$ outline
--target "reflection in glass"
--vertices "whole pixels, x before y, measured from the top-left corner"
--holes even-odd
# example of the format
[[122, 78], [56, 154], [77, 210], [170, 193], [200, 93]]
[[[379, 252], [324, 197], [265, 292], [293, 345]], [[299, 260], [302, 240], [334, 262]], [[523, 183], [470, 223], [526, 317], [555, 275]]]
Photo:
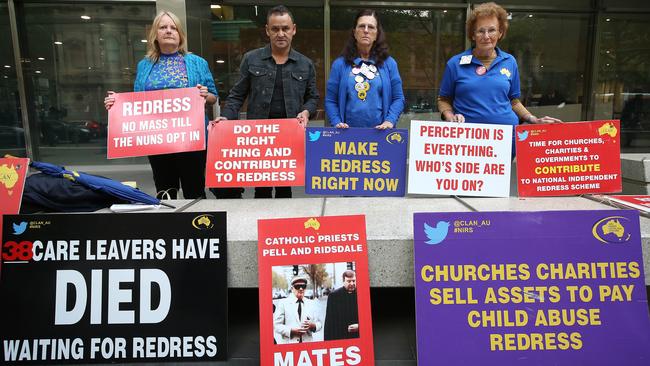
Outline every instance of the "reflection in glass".
[[583, 110], [584, 98], [584, 87], [588, 46], [588, 31], [589, 19], [587, 15], [570, 14], [522, 13], [513, 12], [506, 38], [499, 43], [499, 47], [505, 51], [514, 55], [518, 63], [521, 82], [522, 102], [534, 115], [541, 116], [548, 115], [566, 121], [577, 121], [584, 120]]
[[[35, 128], [31, 133], [36, 134], [41, 160], [67, 165], [104, 163], [106, 158], [106, 139], [107, 113], [102, 103], [107, 91], [132, 92], [137, 62], [144, 56], [146, 44], [141, 42], [149, 25], [155, 14], [155, 5], [118, 4], [109, 2], [105, 4], [18, 3], [17, 13], [23, 58], [27, 61], [23, 66], [30, 106], [34, 111]], [[140, 159], [120, 159], [117, 163], [144, 161]], [[80, 15], [86, 15], [90, 19], [83, 19]]]
[[0, 4], [0, 44], [5, 46], [0, 54], [0, 157], [9, 154], [20, 157], [26, 157], [25, 142], [25, 132], [22, 125], [22, 118], [18, 92], [14, 58], [9, 20], [8, 10], [6, 4]]
[[650, 20], [650, 14], [642, 15], [618, 14], [605, 14], [601, 22], [600, 42], [597, 47], [599, 63], [595, 65], [597, 72], [597, 82], [594, 86], [595, 112], [595, 119], [606, 119], [613, 118], [621, 120], [621, 143], [622, 151], [646, 151], [650, 145], [650, 47], [650, 30], [647, 26]]

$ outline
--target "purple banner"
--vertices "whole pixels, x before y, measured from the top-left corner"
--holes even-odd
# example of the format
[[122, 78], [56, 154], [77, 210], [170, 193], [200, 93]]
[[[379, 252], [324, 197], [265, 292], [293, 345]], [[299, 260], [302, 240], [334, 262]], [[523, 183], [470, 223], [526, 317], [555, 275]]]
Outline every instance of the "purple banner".
[[514, 364], [537, 365], [650, 365], [650, 322], [644, 277], [638, 212], [625, 210], [597, 211], [518, 212], [414, 213], [414, 237], [418, 365], [507, 365]]

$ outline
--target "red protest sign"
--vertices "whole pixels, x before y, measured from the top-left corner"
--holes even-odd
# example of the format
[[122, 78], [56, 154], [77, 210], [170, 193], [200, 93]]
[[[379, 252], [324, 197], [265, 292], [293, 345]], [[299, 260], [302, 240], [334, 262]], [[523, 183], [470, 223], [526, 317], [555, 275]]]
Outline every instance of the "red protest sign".
[[607, 199], [612, 202], [636, 209], [647, 214], [650, 213], [650, 195], [613, 195], [609, 196], [603, 196]]
[[305, 147], [305, 130], [297, 119], [222, 121], [214, 125], [209, 132], [209, 142], [206, 166], [206, 187], [290, 186], [299, 186], [304, 185]]
[[365, 215], [258, 220], [259, 301], [260, 305], [260, 365], [317, 365], [324, 366], [347, 365], [374, 365], [374, 359], [365, 222]]
[[18, 214], [20, 210], [24, 186], [29, 164], [29, 158], [0, 158], [0, 215], [13, 214]]
[[620, 120], [603, 120], [598, 121], [536, 125], [522, 125], [516, 127], [517, 177], [519, 196], [551, 196], [576, 195], [590, 193], [599, 193], [620, 192], [622, 188], [620, 154]]
[[205, 149], [205, 101], [200, 95], [198, 88], [182, 88], [143, 92], [119, 93], [115, 95], [115, 103], [109, 111], [109, 118], [107, 144], [107, 155], [109, 159], [163, 154], [201, 150]]

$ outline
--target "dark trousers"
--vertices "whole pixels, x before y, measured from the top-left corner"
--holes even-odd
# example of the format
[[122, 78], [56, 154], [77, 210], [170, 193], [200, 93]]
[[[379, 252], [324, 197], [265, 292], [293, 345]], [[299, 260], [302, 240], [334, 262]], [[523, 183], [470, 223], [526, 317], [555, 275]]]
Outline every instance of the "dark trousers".
[[255, 193], [254, 198], [273, 198], [272, 194], [274, 188], [275, 188], [275, 198], [292, 198], [292, 192], [291, 187], [257, 187], [255, 189]]
[[[292, 194], [291, 187], [256, 187], [254, 198], [272, 198], [273, 188], [275, 188], [275, 198], [291, 198]], [[210, 188], [210, 190], [214, 195], [218, 199], [241, 199], [245, 188]]]
[[176, 199], [179, 188], [182, 188], [184, 199], [206, 198], [205, 191], [205, 174], [206, 154], [206, 150], [196, 151], [170, 154], [156, 155], [152, 155], [148, 157], [153, 172], [153, 176], [158, 198], [162, 198], [166, 191], [171, 199]]
[[210, 191], [214, 194], [215, 198], [220, 199], [241, 199], [244, 191], [244, 188], [239, 188], [235, 187], [237, 188], [210, 188]]

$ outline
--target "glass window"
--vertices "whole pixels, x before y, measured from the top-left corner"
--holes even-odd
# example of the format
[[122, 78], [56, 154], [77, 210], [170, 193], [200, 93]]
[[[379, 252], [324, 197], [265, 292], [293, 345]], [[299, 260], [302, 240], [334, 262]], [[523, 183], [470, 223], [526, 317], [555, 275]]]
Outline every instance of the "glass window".
[[[227, 4], [212, 8], [212, 22], [213, 58], [214, 73], [222, 106], [231, 88], [239, 78], [239, 68], [243, 55], [248, 51], [265, 46], [269, 41], [265, 31], [267, 11], [272, 7], [267, 6], [245, 5], [231, 6]], [[316, 71], [316, 80], [320, 97], [316, 121], [324, 119], [323, 103], [325, 82], [324, 77], [324, 51], [323, 10], [322, 6], [317, 8], [300, 7], [290, 6], [289, 8], [293, 15], [297, 26], [297, 32], [292, 41], [293, 48], [312, 60]], [[246, 109], [244, 105], [242, 112]]]
[[[144, 56], [146, 31], [155, 15], [155, 4], [141, 4], [112, 2], [87, 4], [79, 3], [31, 3], [17, 3], [17, 16], [20, 21], [19, 27], [26, 85], [36, 128], [31, 133], [36, 134], [37, 148], [42, 160], [66, 165], [106, 163], [106, 137], [107, 115], [103, 102], [107, 89], [119, 92], [128, 92], [133, 90], [137, 62]], [[114, 160], [119, 164], [145, 161], [144, 158]]]
[[586, 14], [575, 14], [519, 12], [512, 12], [508, 33], [498, 46], [505, 51], [512, 54], [517, 60], [519, 68], [522, 96], [521, 101], [534, 115], [541, 116], [549, 115], [567, 121], [577, 121], [584, 120], [584, 93], [585, 81], [588, 76], [586, 72], [589, 38], [588, 34], [589, 18]]
[[601, 4], [603, 8], [610, 9], [625, 9], [627, 12], [631, 9], [642, 9], [647, 12], [650, 8], [650, 5], [647, 0], [602, 0]]
[[22, 118], [18, 92], [17, 87], [17, 80], [12, 43], [7, 4], [0, 4], [0, 44], [5, 45], [0, 53], [0, 156], [7, 154], [23, 157], [26, 157], [25, 142], [25, 132], [22, 125]]
[[[546, 8], [559, 9], [565, 10], [570, 9], [590, 10], [593, 4], [593, 0], [573, 0], [569, 1], [563, 0], [544, 0], [544, 2], [532, 0], [499, 0], [497, 3], [507, 9], [511, 6], [524, 7], [540, 7], [542, 6]], [[477, 4], [484, 1], [473, 1], [472, 4]], [[622, 0], [613, 0], [619, 2]]]
[[650, 22], [650, 13], [644, 14], [604, 14], [600, 22], [600, 41], [597, 47], [597, 58], [598, 62], [595, 66], [597, 77], [594, 87], [594, 100], [595, 109], [594, 114], [596, 119], [607, 119], [611, 118], [620, 119], [622, 132], [621, 137], [622, 151], [630, 152], [639, 151], [650, 151], [650, 30], [647, 26]]
[[[464, 49], [464, 34], [465, 10], [425, 9], [380, 9], [378, 13], [384, 29], [391, 56], [397, 61], [406, 100], [406, 106], [398, 124], [399, 128], [409, 128], [410, 121], [414, 119], [429, 120], [439, 120], [440, 116], [436, 103], [440, 83], [447, 60]], [[351, 8], [333, 7], [331, 19], [331, 49], [330, 53], [332, 60], [339, 56], [348, 38], [356, 15], [360, 8]]]

